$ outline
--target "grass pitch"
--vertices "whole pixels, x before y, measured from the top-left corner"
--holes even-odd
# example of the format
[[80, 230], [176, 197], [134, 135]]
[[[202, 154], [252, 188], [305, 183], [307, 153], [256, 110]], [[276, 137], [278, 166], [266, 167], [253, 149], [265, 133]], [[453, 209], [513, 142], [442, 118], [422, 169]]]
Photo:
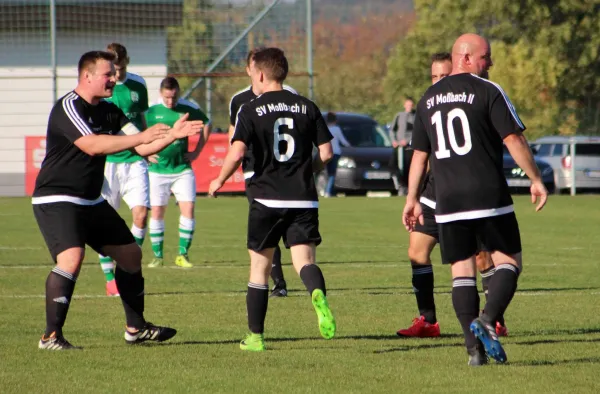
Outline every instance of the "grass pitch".
[[[162, 345], [129, 347], [123, 341], [124, 315], [119, 299], [105, 297], [104, 278], [94, 253], [88, 250], [64, 331], [70, 342], [85, 348], [80, 352], [42, 352], [36, 346], [44, 326], [44, 284], [52, 263], [34, 219], [29, 198], [0, 198], [0, 393], [228, 392], [391, 392], [598, 393], [600, 389], [596, 379], [600, 366], [600, 258], [598, 234], [600, 215], [597, 196], [551, 197], [546, 209], [536, 214], [527, 197], [514, 198], [524, 246], [524, 268], [518, 291], [505, 317], [511, 335], [503, 340], [510, 364], [468, 368], [461, 330], [451, 305], [449, 268], [440, 264], [438, 247], [433, 254], [438, 315], [443, 337], [438, 339], [402, 339], [395, 336], [396, 330], [406, 327], [417, 314], [407, 253], [408, 235], [401, 225], [402, 198], [343, 198], [322, 200], [320, 214], [323, 243], [318, 249], [318, 260], [326, 279], [329, 301], [339, 326], [334, 340], [321, 340], [309, 296], [290, 264], [288, 251], [283, 251], [284, 271], [290, 292], [289, 298], [270, 300], [265, 333], [268, 352], [248, 354], [239, 350], [238, 342], [247, 331], [245, 303], [248, 263], [245, 245], [247, 202], [244, 198], [197, 199], [197, 227], [190, 257], [195, 267], [186, 271], [172, 264], [177, 250], [177, 208], [173, 203], [167, 212], [165, 250], [167, 266], [159, 269], [144, 269], [146, 281], [146, 317], [154, 323], [174, 326], [179, 332], [173, 340]], [[144, 261], [148, 264], [151, 254], [148, 238], [144, 246]], [[129, 212], [120, 211], [129, 220]]]

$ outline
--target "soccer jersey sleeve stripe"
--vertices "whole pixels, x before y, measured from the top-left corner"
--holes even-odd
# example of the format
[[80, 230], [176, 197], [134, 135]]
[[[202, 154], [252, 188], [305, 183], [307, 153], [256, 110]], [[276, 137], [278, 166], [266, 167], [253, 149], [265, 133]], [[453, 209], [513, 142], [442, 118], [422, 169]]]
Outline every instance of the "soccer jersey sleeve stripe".
[[238, 110], [236, 114], [236, 121], [234, 127], [234, 132], [232, 136], [230, 141], [230, 145], [231, 145], [236, 135], [237, 127], [238, 126], [239, 114], [241, 111], [244, 105], [243, 103]]
[[505, 92], [504, 91], [500, 86], [500, 85], [487, 79], [478, 76], [474, 74], [471, 74], [478, 78], [496, 87], [501, 94], [507, 105], [511, 114], [519, 126], [523, 129], [525, 129], [525, 127], [518, 115], [515, 108]]
[[298, 94], [296, 90], [291, 87], [287, 85], [283, 85], [283, 89], [288, 91], [294, 94]]
[[132, 123], [128, 123], [122, 127], [121, 130], [125, 135], [134, 135], [140, 133], [139, 129]]
[[74, 95], [70, 95], [63, 100], [62, 106], [67, 116], [76, 128], [80, 131], [82, 135], [88, 135], [93, 134], [91, 130], [88, 126], [82, 119], [80, 115], [77, 112], [74, 105], [74, 100], [78, 97]]
[[239, 95], [251, 89], [252, 88], [251, 84], [250, 86], [244, 89], [238, 91], [233, 94], [230, 100], [229, 105], [229, 114], [231, 117], [232, 113], [232, 105], [235, 98]]

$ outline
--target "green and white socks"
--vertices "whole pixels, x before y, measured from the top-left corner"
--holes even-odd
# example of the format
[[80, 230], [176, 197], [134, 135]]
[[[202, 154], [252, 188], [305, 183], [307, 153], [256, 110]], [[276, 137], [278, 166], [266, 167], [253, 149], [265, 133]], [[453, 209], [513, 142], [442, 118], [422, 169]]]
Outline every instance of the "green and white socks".
[[149, 230], [150, 237], [152, 248], [155, 258], [163, 258], [164, 231], [164, 220], [160, 220], [150, 219]]
[[143, 244], [146, 232], [146, 229], [138, 228], [137, 226], [133, 225], [132, 224], [131, 231], [131, 232], [136, 242], [140, 247], [141, 248]]
[[[180, 216], [179, 225], [179, 255], [187, 255], [191, 245], [195, 228], [195, 220], [193, 219]], [[149, 227], [153, 253], [156, 258], [164, 258], [164, 233], [165, 229], [164, 220], [159, 220], [151, 219]]]
[[[105, 256], [99, 254], [99, 261], [107, 282], [113, 281], [114, 277], [114, 270], [115, 266], [114, 262], [111, 257]], [[130, 230], [137, 244], [141, 247], [144, 241], [146, 229], [142, 229], [133, 224]]]
[[186, 256], [191, 246], [192, 241], [195, 228], [195, 220], [193, 219], [180, 216], [179, 225], [179, 254]]
[[114, 280], [114, 263], [111, 257], [100, 255], [99, 254], [100, 260], [100, 264], [103, 272], [105, 276], [107, 282]]

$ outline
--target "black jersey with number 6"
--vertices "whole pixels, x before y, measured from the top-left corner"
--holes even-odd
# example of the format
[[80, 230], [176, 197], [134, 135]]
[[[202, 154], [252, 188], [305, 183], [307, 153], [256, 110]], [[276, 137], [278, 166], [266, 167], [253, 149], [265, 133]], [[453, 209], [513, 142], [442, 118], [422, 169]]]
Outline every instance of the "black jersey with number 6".
[[329, 142], [332, 137], [318, 107], [311, 101], [301, 96], [285, 90], [266, 92], [240, 108], [238, 113], [232, 142], [241, 141], [248, 147], [252, 157], [253, 169], [244, 168], [245, 173], [254, 172], [247, 180], [247, 193], [250, 198], [272, 208], [317, 208], [318, 199], [313, 176], [312, 159], [313, 147]]
[[498, 84], [472, 74], [464, 73], [447, 77], [430, 87], [418, 103], [413, 135], [412, 145], [414, 149], [431, 153], [431, 169], [435, 180], [436, 208], [436, 219], [438, 223], [481, 218], [495, 216], [513, 212], [512, 201], [503, 171], [503, 139], [512, 133], [524, 131], [525, 127], [506, 94]]

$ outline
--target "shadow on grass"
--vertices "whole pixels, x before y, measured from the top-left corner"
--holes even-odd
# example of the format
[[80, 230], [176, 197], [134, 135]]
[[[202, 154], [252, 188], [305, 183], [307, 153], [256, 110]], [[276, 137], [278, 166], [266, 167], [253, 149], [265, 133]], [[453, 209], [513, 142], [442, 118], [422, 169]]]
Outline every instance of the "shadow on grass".
[[534, 360], [518, 362], [511, 362], [508, 366], [530, 366], [534, 367], [539, 366], [553, 366], [558, 365], [581, 364], [596, 364], [600, 363], [600, 357], [589, 357], [585, 358], [570, 359], [558, 360]]
[[[335, 288], [328, 288], [328, 291], [339, 292], [351, 292], [359, 294], [380, 295], [409, 294], [413, 294], [413, 287], [405, 286], [388, 286], [386, 287], [357, 287], [351, 288], [345, 287]], [[246, 288], [227, 290], [188, 291], [176, 291], [154, 292], [147, 293], [148, 296], [175, 295], [210, 294], [230, 294], [234, 293], [243, 294], [247, 292]], [[520, 290], [516, 293], [556, 292], [573, 291], [587, 291], [600, 290], [600, 287], [566, 287], [564, 288], [536, 288]], [[288, 289], [288, 296], [307, 296], [306, 290], [301, 288], [295, 289]], [[451, 290], [444, 290], [445, 286], [440, 286], [435, 292], [435, 294], [451, 294]]]

